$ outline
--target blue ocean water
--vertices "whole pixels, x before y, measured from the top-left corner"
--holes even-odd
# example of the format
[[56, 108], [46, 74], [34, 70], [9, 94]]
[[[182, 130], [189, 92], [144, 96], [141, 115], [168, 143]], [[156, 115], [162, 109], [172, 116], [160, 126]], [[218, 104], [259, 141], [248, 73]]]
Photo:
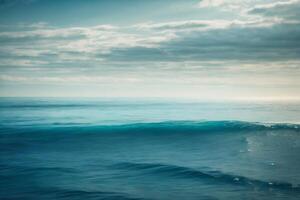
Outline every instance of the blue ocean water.
[[153, 99], [86, 99], [24, 98], [0, 98], [0, 199], [146, 199], [253, 199], [300, 199], [300, 102], [205, 102]]

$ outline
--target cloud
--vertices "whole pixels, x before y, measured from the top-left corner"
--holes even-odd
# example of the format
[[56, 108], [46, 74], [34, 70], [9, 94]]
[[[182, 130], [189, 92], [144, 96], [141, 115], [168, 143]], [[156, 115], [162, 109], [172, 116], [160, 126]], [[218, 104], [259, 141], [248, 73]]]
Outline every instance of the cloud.
[[212, 8], [221, 12], [234, 12], [237, 16], [242, 17], [253, 18], [255, 15], [261, 17], [275, 17], [283, 19], [293, 19], [299, 21], [299, 7], [300, 1], [298, 0], [240, 0], [202, 0], [199, 4], [199, 8], [206, 9]]
[[37, 83], [37, 82], [41, 83], [70, 84], [79, 83], [84, 84], [88, 84], [92, 83], [96, 84], [105, 83], [137, 83], [142, 81], [135, 77], [130, 77], [110, 76], [94, 76], [96, 75], [90, 76], [83, 76], [85, 75], [77, 76], [46, 76], [36, 77], [28, 76], [4, 75], [0, 75], [0, 81], [18, 82], [29, 83]]
[[[246, 8], [253, 7], [251, 6], [255, 5], [266, 2], [264, 1], [266, 0], [203, 0], [197, 5], [201, 8], [215, 8], [223, 10], [228, 10], [226, 11], [235, 10], [240, 11]], [[271, 1], [277, 1], [275, 0], [268, 0]]]
[[107, 59], [128, 61], [133, 60], [146, 60], [150, 61], [161, 60], [190, 60], [188, 61], [197, 60], [251, 60], [255, 62], [257, 60], [277, 60], [298, 59], [298, 55], [300, 54], [300, 29], [298, 24], [279, 22], [281, 23], [265, 23], [267, 21], [263, 21], [264, 23], [231, 23], [225, 28], [220, 29], [196, 30], [185, 32], [176, 32], [177, 38], [160, 43], [158, 47], [142, 47], [118, 48], [112, 49], [110, 54], [109, 54]]
[[[18, 25], [18, 31], [12, 31], [0, 32], [0, 59], [3, 59], [2, 65], [10, 66], [26, 66], [31, 63], [35, 66], [36, 61], [46, 61], [49, 63], [56, 65], [61, 65], [70, 64], [70, 62], [87, 62], [96, 64], [110, 54], [113, 49], [128, 48], [153, 48], [157, 47], [162, 43], [173, 39], [177, 36], [171, 33], [159, 34], [152, 33], [146, 36], [135, 32], [128, 32], [127, 28], [121, 29], [119, 27], [108, 25], [101, 25], [86, 27], [80, 27], [58, 28], [46, 26], [47, 27], [28, 25], [24, 31], [20, 30]], [[10, 62], [4, 61], [10, 59]], [[23, 64], [18, 65], [18, 62]], [[26, 59], [26, 65], [24, 62]]]
[[[248, 96], [260, 96], [259, 92], [270, 95], [282, 94], [281, 90], [289, 94], [295, 93], [299, 90], [300, 62], [300, 35], [299, 0], [199, 0], [199, 6], [195, 5], [193, 0], [184, 5], [171, 2], [169, 10], [162, 9], [155, 13], [159, 17], [149, 17], [153, 11], [145, 13], [139, 12], [139, 20], [132, 20], [134, 14], [123, 20], [119, 21], [119, 15], [111, 18], [102, 13], [97, 17], [103, 17], [102, 22], [109, 22], [115, 24], [93, 24], [99, 18], [88, 19], [82, 15], [73, 17], [79, 22], [70, 23], [68, 19], [62, 18], [70, 15], [62, 13], [55, 18], [40, 17], [38, 20], [47, 20], [28, 24], [21, 22], [15, 24], [0, 24], [0, 81], [3, 95], [3, 89], [7, 88], [6, 94], [12, 95], [11, 91], [21, 92], [25, 88], [32, 91], [36, 89], [48, 94], [49, 88], [61, 90], [63, 95], [69, 92], [69, 88], [74, 88], [75, 94], [78, 94], [78, 88], [90, 91], [92, 95], [98, 92], [110, 94], [165, 95], [192, 95], [199, 94], [224, 95], [231, 96], [233, 88], [237, 90], [236, 95], [244, 94]], [[27, 1], [1, 1], [8, 6], [16, 5]], [[15, 14], [4, 14], [4, 17], [12, 16], [13, 21]], [[35, 13], [31, 17], [37, 19]], [[255, 88], [258, 92], [251, 93]], [[38, 9], [32, 6], [33, 10]], [[78, 24], [73, 26], [69, 24]]]
[[13, 39], [28, 39], [32, 38], [36, 39], [51, 38], [71, 38], [72, 36], [81, 37], [86, 37], [94, 35], [99, 35], [104, 33], [105, 32], [110, 32], [118, 28], [110, 25], [101, 25], [89, 27], [88, 28], [84, 27], [80, 27], [60, 28], [51, 28], [47, 27], [45, 23], [34, 23], [36, 24], [32, 24], [22, 27], [30, 28], [34, 30], [24, 31], [18, 31], [0, 32], [0, 38], [2, 38], [2, 40]]
[[279, 1], [267, 4], [263, 4], [255, 6], [247, 11], [250, 14], [254, 14], [263, 16], [268, 17], [275, 17], [299, 21], [300, 13], [300, 1], [298, 0], [290, 0], [286, 1]]
[[183, 30], [192, 29], [204, 29], [213, 26], [224, 26], [225, 21], [217, 21], [193, 20], [190, 20], [186, 21], [177, 21], [161, 23], [147, 23], [139, 24], [135, 26], [136, 28], [144, 30], [142, 29], [148, 30], [152, 29], [157, 30], [178, 30], [185, 29]]
[[215, 7], [219, 6], [224, 5], [226, 1], [222, 0], [203, 0], [199, 3], [199, 7], [203, 8], [208, 7]]
[[[280, 2], [273, 2], [263, 5], [260, 0], [230, 1], [223, 1], [201, 1], [202, 6], [206, 5], [217, 6], [224, 6], [236, 4], [248, 8], [251, 2], [256, 2], [248, 12], [249, 15], [232, 20], [213, 19], [209, 20], [190, 20], [159, 22], [148, 22], [119, 27], [107, 24], [102, 24], [94, 26], [76, 27], [55, 27], [43, 22], [25, 25], [17, 25], [16, 31], [11, 28], [7, 31], [0, 32], [0, 59], [3, 67], [19, 66], [46, 67], [85, 67], [83, 68], [110, 66], [115, 62], [123, 62], [127, 66], [135, 62], [144, 62], [195, 61], [250, 60], [254, 62], [260, 61], [297, 59], [299, 52], [299, 22], [294, 20], [287, 20], [278, 16], [266, 17], [262, 13], [257, 16], [255, 9], [261, 9], [260, 14], [263, 9], [270, 11], [286, 6], [291, 7], [295, 4], [296, 0]], [[298, 13], [294, 9], [291, 13]]]
[[29, 67], [40, 66], [44, 66], [48, 64], [49, 64], [49, 62], [42, 60], [23, 59], [10, 59], [4, 58], [6, 59], [1, 59], [0, 67]]
[[255, 19], [243, 20], [195, 20], [177, 21], [173, 21], [161, 23], [144, 23], [133, 26], [139, 30], [142, 30], [166, 32], [166, 31], [171, 32], [180, 32], [203, 31], [208, 31], [214, 29], [226, 29], [234, 27], [265, 27], [274, 25], [282, 22], [284, 21], [277, 18], [266, 19], [260, 18], [253, 18]]

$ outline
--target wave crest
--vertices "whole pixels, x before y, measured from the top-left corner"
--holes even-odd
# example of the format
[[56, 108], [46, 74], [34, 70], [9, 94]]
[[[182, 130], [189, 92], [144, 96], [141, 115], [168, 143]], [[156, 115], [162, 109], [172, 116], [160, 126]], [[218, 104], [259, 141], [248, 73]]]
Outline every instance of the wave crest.
[[199, 180], [206, 180], [214, 182], [212, 183], [241, 185], [250, 187], [261, 188], [274, 188], [287, 190], [291, 190], [295, 191], [300, 192], [300, 188], [291, 184], [292, 183], [276, 182], [270, 181], [270, 182], [249, 178], [247, 177], [234, 175], [220, 172], [221, 171], [207, 171], [195, 169], [193, 168], [174, 165], [165, 164], [143, 163], [138, 163], [127, 162], [123, 163], [118, 163], [112, 166], [113, 167], [119, 169], [134, 170], [146, 175], [146, 174], [151, 175], [167, 176], [173, 178], [181, 178]]
[[132, 124], [112, 125], [96, 125], [83, 124], [61, 123], [45, 124], [30, 126], [19, 126], [9, 127], [0, 125], [0, 131], [2, 134], [23, 133], [47, 133], [51, 132], [64, 133], [132, 133], [177, 133], [181, 132], [188, 133], [200, 133], [223, 132], [237, 132], [260, 131], [265, 131], [288, 130], [293, 131], [300, 132], [300, 125], [296, 124], [274, 123], [261, 123], [255, 122], [233, 121], [168, 121], [164, 122], [136, 123]]

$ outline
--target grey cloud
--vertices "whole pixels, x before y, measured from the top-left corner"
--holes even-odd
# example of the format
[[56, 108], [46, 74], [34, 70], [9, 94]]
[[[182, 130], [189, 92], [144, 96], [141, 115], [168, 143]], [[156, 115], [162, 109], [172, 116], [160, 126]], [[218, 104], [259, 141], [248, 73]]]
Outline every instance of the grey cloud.
[[290, 1], [276, 2], [272, 4], [268, 4], [259, 6], [257, 6], [249, 10], [248, 11], [249, 14], [253, 14], [260, 15], [268, 17], [277, 17], [286, 19], [295, 20], [299, 21], [300, 13], [300, 1], [298, 0], [288, 0]]
[[243, 20], [245, 21], [237, 20], [196, 20], [178, 21], [174, 21], [162, 23], [147, 23], [135, 25], [134, 27], [141, 30], [147, 30], [161, 32], [165, 31], [178, 32], [184, 32], [201, 30], [204, 31], [212, 29], [220, 29], [229, 28], [233, 26], [254, 27], [270, 26], [275, 24], [279, 22], [279, 20], [277, 19], [253, 19], [251, 20]]
[[161, 23], [149, 23], [139, 24], [134, 27], [137, 27], [139, 29], [143, 29], [164, 30], [172, 30], [187, 29], [204, 28], [209, 27], [211, 23], [209, 21], [199, 20], [191, 20], [189, 21], [180, 21]]
[[[20, 60], [21, 61], [27, 60], [33, 62], [26, 62], [26, 66], [31, 64], [38, 65], [45, 67], [80, 67], [87, 68], [95, 66], [104, 67], [103, 63], [115, 62], [119, 61], [129, 65], [134, 62], [144, 62], [148, 61], [153, 63], [174, 61], [211, 61], [248, 60], [254, 62], [261, 60], [269, 61], [274, 60], [297, 60], [300, 53], [300, 29], [299, 24], [279, 22], [271, 20], [254, 21], [222, 21], [223, 27], [204, 29], [191, 29], [191, 27], [196, 27], [192, 21], [151, 24], [149, 31], [145, 34], [136, 30], [134, 33], [126, 33], [126, 30], [116, 28], [108, 26], [102, 26], [75, 28], [52, 28], [50, 32], [48, 28], [33, 30], [25, 33], [20, 31], [14, 33], [16, 38], [7, 39], [12, 36], [5, 32], [0, 33], [0, 41], [2, 45], [0, 48], [0, 59]], [[173, 30], [169, 33], [161, 30], [166, 29]], [[214, 26], [211, 20], [209, 26]], [[18, 62], [12, 62], [13, 66]], [[45, 64], [38, 61], [45, 61]], [[60, 37], [63, 32], [64, 37]]]
[[107, 57], [112, 60], [116, 59], [129, 61], [134, 60], [190, 60], [188, 61], [197, 60], [250, 60], [254, 61], [259, 60], [275, 60], [298, 59], [300, 52], [300, 27], [296, 24], [279, 24], [269, 27], [232, 27], [227, 29], [223, 29], [204, 31], [195, 31], [187, 33], [182, 33], [175, 39], [162, 43], [156, 48], [132, 47], [134, 48], [117, 48], [111, 51], [111, 54]]

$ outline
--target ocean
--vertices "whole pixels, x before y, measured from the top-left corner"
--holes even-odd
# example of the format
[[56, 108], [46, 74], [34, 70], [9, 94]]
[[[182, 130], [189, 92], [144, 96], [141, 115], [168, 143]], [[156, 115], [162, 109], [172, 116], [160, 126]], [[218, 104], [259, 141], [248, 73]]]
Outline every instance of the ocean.
[[10, 200], [79, 199], [132, 200], [143, 199], [172, 200], [263, 199], [300, 199], [300, 102], [241, 101], [209, 102], [190, 100], [104, 98], [100, 99], [42, 98], [0, 98], [0, 199]]

